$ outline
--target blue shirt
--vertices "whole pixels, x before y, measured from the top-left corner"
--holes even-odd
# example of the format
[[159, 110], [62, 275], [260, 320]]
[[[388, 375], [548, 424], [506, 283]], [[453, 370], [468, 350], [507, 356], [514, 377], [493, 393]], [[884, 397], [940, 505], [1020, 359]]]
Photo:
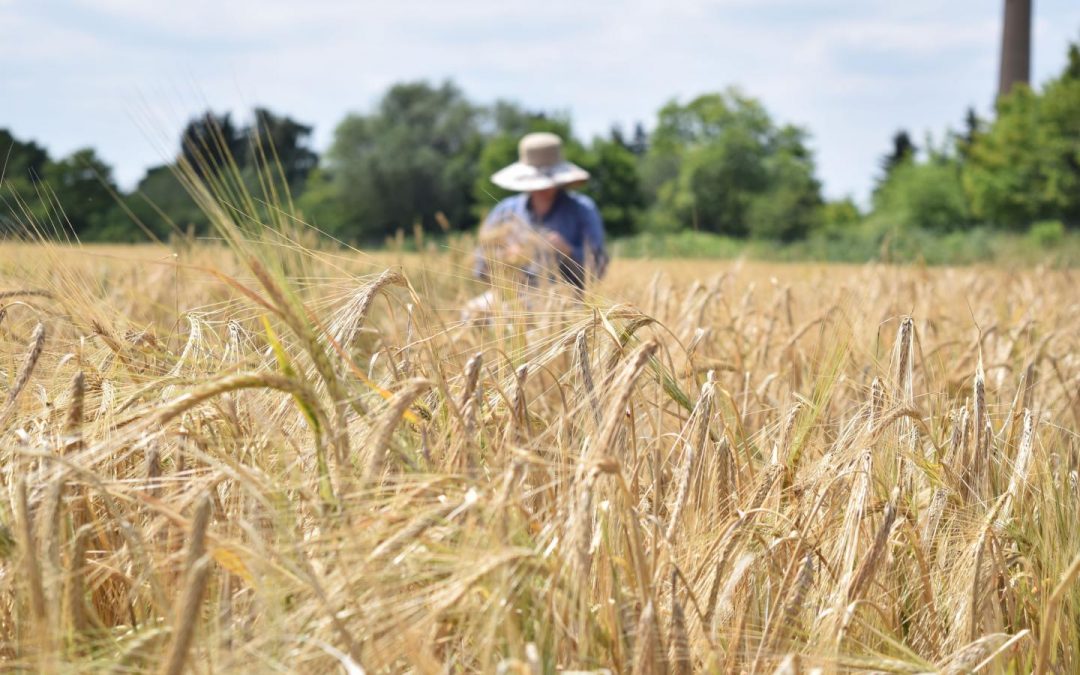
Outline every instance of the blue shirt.
[[[558, 233], [567, 243], [571, 250], [570, 257], [580, 271], [586, 264], [586, 255], [591, 254], [595, 272], [599, 276], [603, 274], [607, 260], [604, 244], [604, 233], [601, 215], [592, 199], [580, 193], [560, 190], [550, 210], [541, 219], [529, 208], [529, 194], [523, 193], [505, 198], [494, 207], [485, 221], [483, 227], [494, 226], [507, 219], [516, 219], [528, 224], [537, 230], [549, 230]], [[568, 280], [580, 285], [571, 266], [560, 264], [560, 268]], [[478, 256], [477, 267], [478, 277], [485, 273], [482, 256]]]

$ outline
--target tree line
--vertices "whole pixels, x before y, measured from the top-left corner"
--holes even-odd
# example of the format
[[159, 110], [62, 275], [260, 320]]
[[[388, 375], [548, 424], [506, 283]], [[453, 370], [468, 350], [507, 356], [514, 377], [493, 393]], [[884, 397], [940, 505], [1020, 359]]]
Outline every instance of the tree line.
[[941, 233], [988, 227], [1013, 230], [1080, 227], [1080, 49], [1072, 44], [1065, 71], [1039, 89], [1019, 86], [998, 101], [992, 119], [981, 119], [970, 110], [961, 130], [917, 145], [905, 131], [898, 132], [880, 168], [869, 211], [864, 214], [852, 200], [824, 200], [806, 129], [776, 121], [760, 102], [733, 88], [662, 106], [653, 122], [585, 139], [576, 134], [568, 114], [530, 110], [508, 100], [479, 106], [452, 82], [394, 84], [370, 112], [349, 114], [336, 127], [331, 145], [321, 157], [312, 147], [312, 126], [264, 108], [256, 108], [246, 124], [210, 110], [191, 120], [183, 129], [174, 161], [149, 169], [132, 191], [120, 190], [107, 163], [91, 147], [54, 159], [39, 145], [0, 128], [4, 188], [0, 192], [0, 226], [11, 232], [30, 225], [48, 234], [62, 231], [86, 241], [135, 241], [187, 231], [207, 232], [208, 220], [187, 193], [178, 174], [210, 181], [231, 177], [257, 196], [266, 190], [267, 175], [303, 220], [344, 241], [375, 243], [400, 229], [466, 229], [475, 226], [503, 194], [487, 177], [515, 159], [517, 139], [529, 131], [552, 131], [564, 137], [567, 157], [590, 171], [594, 179], [584, 188], [599, 204], [611, 236], [696, 230], [737, 238], [782, 241], [845, 236], [850, 232], [924, 231]]
[[901, 227], [947, 232], [987, 225], [1020, 231], [1034, 224], [1056, 223], [1061, 226], [1080, 227], [1080, 47], [1074, 44], [1069, 47], [1067, 64], [1063, 72], [1036, 90], [1020, 84], [998, 100], [993, 119], [981, 119], [969, 109], [961, 132], [949, 132], [938, 144], [928, 137], [921, 150], [903, 130], [893, 138], [893, 151], [884, 158], [882, 175], [873, 194], [872, 220], [893, 222]]

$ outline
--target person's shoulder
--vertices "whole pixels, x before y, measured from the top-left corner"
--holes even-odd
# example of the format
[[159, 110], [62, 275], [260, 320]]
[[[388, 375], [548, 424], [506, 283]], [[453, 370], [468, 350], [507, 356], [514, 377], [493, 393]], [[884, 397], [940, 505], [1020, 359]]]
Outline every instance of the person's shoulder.
[[515, 212], [520, 211], [528, 197], [523, 193], [518, 193], [504, 198], [497, 203], [492, 209], [492, 213], [502, 213], [510, 211]]
[[566, 195], [573, 201], [578, 208], [585, 209], [593, 211], [597, 211], [597, 206], [592, 198], [582, 193], [574, 191], [566, 191]]
[[484, 219], [484, 223], [490, 224], [499, 222], [508, 218], [518, 216], [523, 212], [524, 206], [524, 196], [520, 194], [515, 194], [504, 198], [495, 204], [487, 214]]

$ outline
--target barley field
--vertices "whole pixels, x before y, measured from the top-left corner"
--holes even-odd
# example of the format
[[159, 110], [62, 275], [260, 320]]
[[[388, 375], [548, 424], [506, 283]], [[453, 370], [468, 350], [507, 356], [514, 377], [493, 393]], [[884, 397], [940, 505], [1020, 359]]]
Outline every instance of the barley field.
[[468, 246], [374, 255], [321, 245], [306, 235], [229, 223], [218, 242], [127, 248], [8, 242], [0, 246], [0, 373], [4, 399], [0, 429], [0, 669], [10, 672], [311, 673], [811, 673], [1074, 673], [1080, 670], [1080, 399], [1080, 306], [1076, 274], [1068, 270], [795, 265], [622, 260], [580, 301], [561, 289], [522, 294], [505, 284], [490, 314], [463, 320], [461, 307], [482, 288], [468, 278]]

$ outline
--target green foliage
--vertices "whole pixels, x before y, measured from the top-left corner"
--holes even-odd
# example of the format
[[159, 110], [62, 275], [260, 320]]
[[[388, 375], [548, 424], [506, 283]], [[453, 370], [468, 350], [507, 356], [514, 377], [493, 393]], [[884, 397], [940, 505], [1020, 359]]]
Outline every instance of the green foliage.
[[1029, 231], [1028, 236], [1032, 243], [1040, 248], [1048, 250], [1060, 245], [1064, 239], [1066, 231], [1063, 223], [1058, 220], [1049, 220], [1034, 223]]
[[[106, 224], [93, 230], [93, 239], [113, 241], [142, 241], [149, 236], [161, 239], [191, 231], [203, 236], [209, 232], [209, 219], [190, 196], [176, 174], [180, 167], [189, 166], [193, 175], [228, 192], [225, 201], [230, 201], [245, 193], [266, 204], [282, 204], [292, 196], [302, 194], [308, 176], [318, 163], [318, 155], [309, 147], [312, 128], [288, 117], [278, 115], [265, 108], [256, 107], [250, 125], [236, 127], [229, 114], [218, 114], [208, 111], [190, 121], [181, 134], [176, 162], [150, 168], [133, 192], [123, 199], [125, 210], [113, 214]], [[270, 217], [273, 206], [258, 206]]]
[[726, 259], [735, 258], [745, 253], [746, 249], [745, 242], [726, 236], [688, 230], [672, 233], [666, 233], [647, 231], [615, 241], [612, 246], [615, 257], [686, 258], [695, 259], [722, 258]]
[[349, 234], [342, 231], [341, 223], [346, 220], [342, 202], [338, 197], [339, 188], [323, 168], [316, 168], [307, 178], [304, 191], [298, 199], [297, 206], [300, 217], [309, 224], [328, 234], [338, 237], [349, 238]]
[[469, 192], [476, 175], [476, 160], [481, 148], [478, 111], [454, 84], [447, 82], [437, 87], [422, 82], [395, 85], [387, 92], [372, 115], [348, 115], [336, 129], [326, 169], [333, 186], [326, 196], [339, 204], [318, 206], [307, 199], [307, 207], [325, 213], [338, 209], [342, 220], [336, 223], [319, 223], [325, 228], [345, 238], [373, 240], [399, 228], [410, 228], [415, 221], [432, 228], [436, 225], [435, 214], [442, 211], [452, 224], [466, 223], [469, 213]]
[[843, 199], [826, 202], [823, 206], [821, 214], [821, 232], [828, 236], [839, 236], [858, 225], [863, 216], [855, 202], [849, 196]]
[[228, 114], [219, 115], [209, 111], [191, 120], [182, 131], [176, 162], [151, 168], [131, 193], [123, 196], [112, 176], [112, 168], [90, 148], [81, 149], [59, 160], [51, 160], [45, 150], [34, 143], [18, 141], [6, 130], [0, 130], [0, 156], [7, 157], [3, 188], [5, 195], [0, 213], [0, 224], [7, 233], [24, 232], [29, 228], [44, 236], [61, 238], [73, 235], [84, 241], [144, 241], [148, 238], [164, 239], [191, 229], [199, 233], [206, 233], [209, 220], [174, 174], [180, 166], [190, 166], [193, 174], [211, 183], [241, 180], [249, 193], [266, 202], [281, 202], [288, 198], [286, 188], [293, 193], [302, 193], [307, 176], [316, 166], [319, 158], [308, 146], [312, 129], [285, 116], [279, 116], [264, 108], [256, 108], [252, 125], [236, 128]]
[[[173, 165], [162, 165], [150, 168], [134, 190], [124, 201], [135, 223], [139, 223], [154, 237], [164, 240], [171, 234], [177, 234], [193, 230], [198, 233], [209, 232], [209, 220], [177, 178]], [[146, 234], [130, 223], [114, 224], [113, 228], [101, 234], [103, 239], [113, 241], [137, 241], [146, 239]]]
[[793, 126], [776, 127], [760, 103], [730, 88], [725, 92], [700, 96], [684, 106], [673, 101], [662, 109], [642, 171], [646, 193], [656, 199], [650, 221], [658, 231], [684, 227], [739, 237], [748, 236], [765, 239], [793, 239], [806, 234], [819, 220], [821, 201], [819, 184], [814, 176], [813, 158], [805, 145], [806, 133]]
[[1080, 55], [1075, 45], [1070, 50], [1070, 62], [1060, 77], [1048, 83], [1041, 93], [1019, 85], [998, 102], [996, 119], [986, 131], [977, 135], [972, 145], [964, 179], [975, 215], [982, 220], [1014, 229], [1022, 228], [1037, 220], [1060, 219], [1072, 226], [1080, 225]]
[[318, 164], [318, 156], [309, 146], [313, 130], [311, 126], [302, 124], [287, 116], [279, 116], [265, 108], [257, 107], [254, 111], [254, 124], [247, 132], [247, 148], [245, 160], [250, 165], [261, 165], [272, 166], [275, 173], [279, 172], [291, 191], [297, 193], [303, 189], [305, 181]]
[[231, 115], [227, 113], [220, 115], [208, 110], [200, 116], [189, 121], [181, 134], [180, 147], [180, 157], [200, 178], [207, 179], [228, 169], [234, 161], [242, 165], [246, 156], [245, 134], [232, 123]]
[[48, 160], [48, 155], [45, 149], [32, 141], [27, 142], [18, 140], [6, 129], [0, 129], [0, 157], [4, 158], [0, 166], [0, 174], [5, 180], [24, 179], [28, 181], [35, 181], [40, 179], [45, 165]]
[[101, 231], [111, 228], [121, 215], [115, 198], [117, 188], [112, 178], [112, 169], [89, 148], [81, 149], [62, 159], [53, 161], [45, 150], [35, 143], [18, 141], [6, 130], [0, 130], [0, 157], [7, 157], [0, 208], [0, 223], [5, 233], [19, 232], [28, 227], [44, 236], [64, 238], [74, 235], [81, 239], [97, 239]]
[[583, 162], [583, 166], [590, 172], [591, 178], [583, 191], [594, 199], [600, 210], [607, 233], [612, 236], [624, 236], [637, 231], [641, 213], [645, 205], [645, 199], [641, 187], [636, 156], [628, 146], [622, 143], [613, 135], [612, 139], [595, 138]]
[[61, 160], [47, 163], [44, 172], [44, 180], [51, 190], [55, 192], [63, 212], [66, 226], [82, 239], [93, 240], [102, 238], [102, 234], [113, 229], [123, 218], [117, 203], [118, 189], [113, 180], [111, 168], [97, 156], [93, 149], [84, 148]]
[[966, 228], [972, 222], [961, 180], [961, 168], [954, 159], [944, 156], [935, 156], [924, 162], [905, 161], [895, 166], [875, 196], [875, 216], [901, 229], [923, 229], [938, 232], [947, 232]]
[[0, 227], [4, 233], [17, 230], [19, 221], [31, 217], [36, 221], [47, 219], [48, 211], [45, 203], [47, 196], [41, 190], [40, 184], [48, 158], [46, 150], [33, 142], [21, 141], [13, 136], [7, 129], [0, 129], [0, 175], [3, 181], [0, 193]]
[[148, 237], [165, 241], [172, 235], [190, 230], [204, 234], [210, 226], [210, 222], [175, 175], [173, 166], [166, 164], [149, 168], [134, 190], [123, 198], [123, 216], [118, 215], [110, 219], [107, 227], [96, 230], [95, 238], [101, 241], [126, 242], [146, 241]]
[[912, 141], [906, 130], [900, 130], [894, 134], [892, 140], [893, 148], [889, 153], [882, 157], [880, 162], [882, 172], [875, 184], [873, 191], [873, 197], [877, 199], [881, 190], [892, 176], [895, 170], [901, 166], [914, 161], [918, 149]]
[[814, 176], [813, 161], [803, 142], [804, 135], [802, 131], [790, 126], [780, 128], [779, 140], [772, 154], [765, 159], [766, 172], [769, 177], [768, 186], [761, 194], [753, 196], [747, 218], [750, 233], [754, 238], [784, 241], [789, 241], [803, 237], [821, 227], [823, 202], [820, 192], [820, 184]]
[[985, 263], [1006, 264], [1024, 264], [1047, 263], [1057, 267], [1080, 268], [1080, 234], [1063, 231], [1061, 240], [1049, 248], [1033, 239], [1032, 235], [1020, 235], [986, 227], [977, 227], [969, 230], [940, 233], [919, 229], [899, 230], [870, 217], [855, 226], [830, 236], [817, 232], [802, 240], [785, 243], [754, 240], [749, 241], [710, 233], [685, 231], [669, 234], [645, 232], [613, 242], [613, 253], [616, 258], [625, 257], [723, 259], [745, 258], [787, 262], [813, 260], [848, 263], [864, 263], [868, 261], [938, 265], [961, 265]]

